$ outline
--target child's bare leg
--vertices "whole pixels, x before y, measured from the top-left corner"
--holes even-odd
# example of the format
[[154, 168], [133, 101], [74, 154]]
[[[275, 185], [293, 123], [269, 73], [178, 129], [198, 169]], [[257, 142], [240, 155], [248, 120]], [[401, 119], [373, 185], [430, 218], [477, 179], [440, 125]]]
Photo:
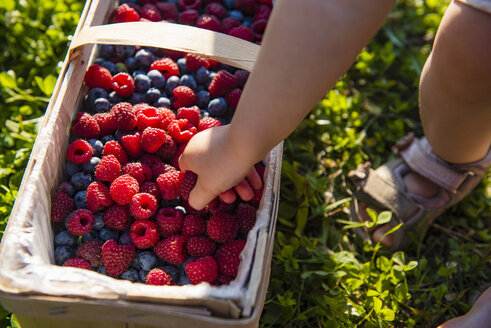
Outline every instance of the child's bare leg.
[[[468, 163], [479, 160], [486, 155], [491, 143], [491, 14], [480, 11], [459, 2], [452, 2], [446, 12], [438, 30], [432, 53], [428, 59], [423, 70], [420, 83], [420, 114], [425, 134], [434, 152], [441, 158], [451, 163]], [[440, 188], [416, 173], [409, 173], [404, 178], [408, 191], [428, 198], [437, 193]], [[374, 240], [379, 240], [390, 228], [386, 226], [382, 226], [373, 233]], [[390, 236], [382, 241], [389, 246], [393, 243]]]

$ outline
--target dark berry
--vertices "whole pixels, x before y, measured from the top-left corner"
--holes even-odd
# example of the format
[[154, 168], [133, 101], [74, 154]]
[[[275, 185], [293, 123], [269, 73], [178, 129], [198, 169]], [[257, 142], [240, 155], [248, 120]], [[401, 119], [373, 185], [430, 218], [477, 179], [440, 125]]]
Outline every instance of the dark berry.
[[165, 86], [165, 78], [161, 72], [157, 70], [151, 70], [147, 73], [147, 77], [151, 80], [151, 86], [156, 88], [161, 89]]
[[99, 233], [99, 236], [101, 240], [106, 241], [112, 239], [117, 240], [118, 238], [118, 233], [116, 230], [105, 227], [101, 229]]
[[113, 105], [115, 105], [115, 104], [123, 101], [123, 98], [116, 93], [116, 91], [111, 91], [108, 96], [108, 98], [109, 102]]
[[145, 49], [141, 49], [135, 54], [135, 58], [139, 67], [147, 69], [153, 63], [154, 59], [154, 58], [153, 54], [149, 51]]
[[180, 80], [178, 76], [170, 76], [167, 80], [166, 82], [165, 89], [166, 94], [171, 95], [172, 95], [174, 89], [179, 86], [179, 84]]
[[144, 95], [146, 95], [142, 93], [138, 93], [136, 92], [132, 94], [129, 100], [130, 103], [134, 105], [137, 104], [142, 103], [144, 100]]
[[171, 106], [171, 102], [169, 98], [165, 97], [160, 97], [154, 105], [157, 107], [163, 107], [170, 108]]
[[226, 101], [223, 97], [219, 97], [219, 98], [212, 99], [209, 103], [207, 108], [211, 115], [216, 116], [220, 116], [224, 115], [227, 111], [227, 105]]
[[120, 236], [119, 240], [119, 244], [126, 245], [132, 244], [131, 238], [130, 236], [130, 232], [128, 231], [123, 231]]
[[144, 102], [149, 104], [153, 104], [160, 98], [161, 94], [160, 90], [156, 88], [153, 87], [149, 89], [148, 90], [145, 94], [144, 98]]
[[92, 108], [95, 113], [107, 112], [109, 111], [111, 107], [111, 103], [108, 99], [104, 98], [100, 98], [96, 99]]
[[96, 165], [97, 166], [101, 160], [99, 157], [92, 157], [89, 161], [89, 162], [82, 164], [82, 168], [84, 172], [92, 174], [95, 172]]
[[110, 61], [105, 61], [100, 65], [102, 66], [109, 70], [109, 72], [113, 75], [117, 74], [119, 72], [115, 64], [116, 63], [114, 63]]
[[196, 95], [197, 95], [197, 103], [198, 107], [207, 109], [210, 101], [210, 97], [209, 92], [205, 90], [200, 90], [202, 91], [198, 91]]
[[196, 81], [192, 75], [188, 74], [185, 74], [181, 76], [180, 81], [180, 85], [186, 86], [194, 90], [197, 88], [197, 84]]
[[65, 230], [64, 230], [56, 234], [54, 238], [54, 242], [55, 246], [68, 246], [73, 247], [77, 245], [77, 239], [76, 237]]
[[98, 157], [103, 154], [102, 153], [104, 145], [103, 144], [100, 140], [96, 139], [89, 139], [88, 141], [89, 143], [92, 147], [94, 151], [92, 156], [96, 156]]
[[57, 191], [59, 192], [63, 192], [69, 196], [72, 197], [75, 195], [76, 191], [74, 187], [68, 182], [64, 182], [60, 184]]
[[206, 84], [209, 80], [209, 71], [203, 66], [202, 66], [198, 68], [194, 73], [195, 80], [200, 84]]
[[129, 71], [133, 71], [137, 69], [138, 68], [138, 64], [135, 58], [136, 57], [129, 57], [125, 59], [125, 64], [127, 68]]
[[151, 251], [143, 251], [137, 255], [138, 262], [142, 269], [146, 271], [149, 271], [157, 265], [158, 259], [156, 255]]
[[55, 258], [55, 263], [58, 265], [63, 265], [64, 262], [69, 259], [75, 256], [75, 250], [72, 248], [68, 246], [60, 246], [55, 248], [54, 254]]
[[103, 214], [102, 212], [98, 212], [94, 214], [94, 223], [93, 230], [99, 231], [105, 226], [104, 222], [102, 218]]
[[121, 274], [120, 278], [134, 282], [138, 282], [139, 280], [139, 274], [135, 269], [131, 268], [129, 268], [129, 269]]
[[99, 48], [99, 54], [100, 56], [106, 58], [104, 59], [109, 59], [113, 57], [114, 55], [114, 46], [112, 45], [100, 45]]
[[82, 236], [82, 242], [90, 241], [99, 239], [99, 233], [98, 235], [97, 231], [90, 231]]
[[116, 45], [115, 47], [115, 51], [118, 56], [124, 58], [129, 58], [135, 54], [135, 50], [136, 50], [134, 46], [126, 45]]
[[74, 197], [75, 207], [78, 209], [83, 208], [87, 208], [86, 199], [86, 190], [82, 190], [82, 191], [77, 192]]
[[135, 76], [135, 91], [139, 93], [145, 93], [151, 86], [151, 80], [147, 75], [143, 74], [139, 74]]
[[92, 181], [92, 177], [90, 173], [84, 172], [78, 172], [73, 175], [70, 180], [70, 183], [74, 186], [76, 190], [81, 190], [85, 189], [89, 186]]

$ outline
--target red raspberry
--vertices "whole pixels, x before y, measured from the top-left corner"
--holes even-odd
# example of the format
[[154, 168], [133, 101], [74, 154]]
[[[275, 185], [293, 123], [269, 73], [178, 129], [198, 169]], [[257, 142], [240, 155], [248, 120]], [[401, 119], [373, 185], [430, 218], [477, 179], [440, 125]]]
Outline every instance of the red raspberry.
[[191, 171], [186, 171], [184, 174], [183, 179], [181, 183], [180, 190], [180, 194], [182, 198], [183, 199], [188, 201], [189, 197], [191, 191], [194, 187], [197, 181], [198, 176], [193, 172]]
[[237, 80], [234, 75], [225, 70], [220, 70], [216, 75], [211, 82], [208, 89], [210, 93], [210, 96], [214, 98], [224, 96], [230, 91], [235, 88], [236, 84], [237, 84]]
[[177, 169], [181, 169], [179, 167], [179, 161], [178, 163], [179, 158], [182, 154], [183, 153], [187, 143], [183, 143], [178, 146], [176, 151], [174, 155], [170, 161], [170, 164]]
[[257, 41], [262, 41], [263, 36], [266, 29], [267, 24], [267, 20], [265, 19], [254, 21], [251, 27], [252, 29], [253, 36], [256, 42]]
[[235, 215], [239, 223], [240, 231], [241, 233], [246, 234], [250, 231], [255, 224], [256, 222], [256, 208], [246, 203], [240, 203], [237, 209], [237, 211]]
[[198, 127], [199, 122], [201, 113], [199, 107], [197, 106], [193, 106], [191, 107], [182, 107], [178, 109], [177, 114], [177, 119], [187, 119], [190, 123], [196, 127]]
[[200, 9], [202, 5], [202, 0], [178, 0], [177, 2], [179, 7], [181, 10], [196, 9]]
[[135, 87], [133, 78], [128, 74], [123, 72], [115, 75], [112, 79], [112, 87], [113, 89], [119, 96], [124, 97], [128, 97], [132, 95], [134, 91]]
[[227, 17], [221, 21], [221, 28], [223, 33], [228, 34], [232, 28], [238, 27], [240, 25], [240, 21], [237, 18], [233, 17]]
[[94, 118], [97, 122], [99, 126], [100, 130], [100, 135], [103, 136], [110, 135], [114, 133], [117, 129], [117, 124], [114, 116], [110, 113], [98, 113], [93, 116]]
[[206, 256], [206, 257], [195, 260], [197, 261], [192, 261], [186, 264], [185, 267], [186, 274], [191, 282], [196, 285], [202, 282], [207, 282], [211, 284], [215, 281], [218, 276], [218, 266], [216, 260], [211, 256]]
[[139, 188], [138, 181], [130, 175], [126, 174], [119, 177], [113, 181], [110, 187], [110, 194], [112, 199], [117, 203], [121, 205], [125, 205], [129, 204], [133, 195], [139, 192]]
[[[162, 109], [149, 106], [145, 106], [147, 107], [143, 108], [136, 113], [137, 119], [137, 126], [138, 130], [143, 131], [146, 127], [161, 128], [162, 126], [162, 122], [164, 118], [164, 114]], [[137, 107], [137, 105], [133, 107]]]
[[156, 128], [151, 127], [147, 127], [142, 134], [141, 141], [143, 149], [148, 153], [154, 153], [158, 151], [165, 142], [166, 138], [166, 134], [164, 130]]
[[115, 105], [111, 108], [111, 114], [114, 116], [117, 128], [123, 130], [132, 130], [136, 127], [137, 121], [136, 117], [132, 110], [132, 105], [126, 102], [122, 102]]
[[157, 202], [161, 199], [161, 197], [158, 185], [156, 184], [158, 183], [147, 181], [149, 182], [144, 182], [140, 187], [140, 192], [142, 193], [146, 193], [150, 194], [156, 198]]
[[121, 166], [116, 156], [112, 155], [103, 156], [96, 168], [95, 174], [96, 178], [102, 181], [111, 182], [121, 175]]
[[94, 215], [90, 210], [86, 209], [78, 209], [72, 213], [67, 222], [67, 229], [72, 235], [80, 236], [90, 232], [94, 224]]
[[143, 184], [146, 181], [150, 181], [152, 178], [152, 171], [150, 167], [142, 163], [136, 162], [132, 162], [125, 164], [125, 165], [122, 170], [123, 170], [123, 174], [128, 174], [135, 178], [138, 182], [139, 185]]
[[218, 197], [217, 197], [209, 203], [206, 207], [206, 210], [213, 215], [214, 215], [221, 212], [231, 213], [235, 211], [235, 209], [234, 204], [228, 204], [224, 202]]
[[149, 220], [137, 220], [131, 225], [130, 232], [130, 238], [133, 243], [137, 248], [142, 249], [153, 247], [157, 243], [159, 239], [159, 234], [155, 223]]
[[191, 72], [195, 71], [201, 67], [209, 68], [210, 65], [208, 59], [204, 57], [197, 55], [188, 53], [185, 57], [186, 61], [186, 65], [187, 69]]
[[234, 279], [231, 277], [223, 275], [219, 275], [216, 281], [216, 284], [219, 285], [226, 285], [230, 284], [230, 282]]
[[251, 16], [255, 13], [257, 9], [257, 5], [256, 0], [236, 0], [235, 3], [235, 8], [241, 11], [244, 15]]
[[179, 23], [185, 25], [190, 25], [194, 26], [196, 21], [197, 20], [199, 15], [198, 11], [197, 11], [193, 9], [189, 9], [184, 11], [179, 14]]
[[208, 69], [213, 70], [217, 70], [221, 65], [221, 63], [217, 61], [210, 59], [208, 59], [210, 63], [210, 68]]
[[261, 164], [256, 164], [254, 167], [255, 169], [262, 181], [264, 181], [265, 167], [265, 166], [260, 163]]
[[58, 192], [54, 194], [51, 203], [51, 220], [54, 222], [58, 222], [63, 221], [68, 214], [73, 210], [74, 206], [74, 200], [65, 193], [63, 192]]
[[127, 4], [123, 4], [117, 8], [115, 15], [113, 19], [113, 23], [130, 22], [135, 21], [139, 21], [140, 17], [137, 11], [131, 7]]
[[227, 14], [227, 9], [222, 5], [218, 3], [214, 2], [205, 6], [205, 12], [208, 14], [213, 15], [220, 19], [224, 18]]
[[253, 41], [253, 34], [251, 30], [247, 27], [243, 25], [240, 25], [240, 26], [232, 28], [229, 32], [228, 34], [235, 37], [251, 42]]
[[139, 112], [147, 108], [152, 107], [146, 103], [137, 103], [139, 104], [135, 104], [132, 109], [136, 117], [138, 117]]
[[115, 229], [121, 231], [125, 229], [130, 225], [131, 219], [129, 211], [127, 207], [121, 205], [115, 204], [105, 211], [102, 218], [104, 222], [107, 227]]
[[162, 49], [164, 55], [170, 58], [175, 61], [176, 61], [184, 55], [184, 53], [180, 51], [168, 49]]
[[252, 199], [250, 201], [249, 199], [249, 204], [250, 204], [255, 207], [259, 207], [263, 192], [263, 188], [262, 188], [258, 190], [253, 190], [254, 195]]
[[101, 240], [91, 240], [85, 242], [81, 244], [76, 253], [76, 256], [85, 260], [88, 261], [91, 267], [96, 267], [102, 264], [102, 245], [105, 243]]
[[156, 153], [162, 160], [167, 161], [171, 159], [174, 155], [176, 153], [177, 147], [176, 143], [175, 143], [173, 138], [167, 134], [166, 134], [164, 143], [163, 144]]
[[71, 258], [67, 260], [66, 260], [63, 265], [65, 267], [72, 267], [84, 269], [89, 270], [91, 269], [89, 262], [81, 258]]
[[196, 257], [202, 257], [210, 255], [213, 255], [215, 251], [216, 245], [214, 241], [207, 237], [201, 236], [194, 236], [196, 237], [191, 237], [187, 240], [186, 247], [187, 251], [191, 256]]
[[126, 153], [131, 157], [135, 159], [139, 158], [143, 153], [143, 149], [141, 143], [141, 132], [137, 131], [133, 133], [126, 133], [121, 136], [120, 141]]
[[195, 26], [201, 28], [206, 29], [217, 32], [221, 32], [221, 25], [219, 20], [216, 16], [207, 14], [201, 14], [196, 21]]
[[85, 82], [88, 87], [93, 88], [99, 87], [107, 91], [110, 91], [112, 87], [112, 78], [111, 74], [108, 69], [100, 65], [94, 64], [89, 67], [85, 74], [84, 79]]
[[242, 90], [238, 88], [236, 88], [229, 92], [226, 97], [226, 100], [230, 107], [231, 108], [234, 110], [236, 109], [242, 92]]
[[192, 215], [204, 216], [208, 214], [207, 210], [206, 212], [206, 207], [200, 210], [197, 210], [191, 207], [187, 201], [183, 200], [182, 202], [182, 206], [184, 207], [187, 214]]
[[148, 285], [155, 285], [159, 286], [166, 285], [175, 285], [175, 283], [171, 275], [164, 270], [159, 268], [153, 268], [147, 275], [145, 279], [145, 283]]
[[178, 10], [176, 4], [172, 2], [158, 2], [156, 5], [160, 12], [163, 18], [166, 19], [177, 20], [178, 16]]
[[152, 169], [154, 165], [162, 163], [159, 157], [155, 155], [149, 154], [144, 154], [139, 159], [141, 163], [146, 165]]
[[242, 251], [245, 246], [246, 242], [245, 240], [233, 240], [222, 246], [216, 251], [215, 257], [217, 261], [220, 273], [234, 278], [237, 276], [239, 266], [241, 261], [239, 257]]
[[237, 87], [239, 88], [243, 88], [246, 83], [250, 73], [248, 71], [242, 70], [241, 71], [240, 69], [235, 71], [234, 76], [236, 77], [237, 81]]
[[170, 171], [160, 175], [157, 179], [157, 183], [159, 186], [162, 197], [166, 200], [171, 200], [177, 198], [180, 194], [180, 186], [184, 173], [179, 171]]
[[173, 235], [179, 234], [183, 223], [183, 215], [181, 211], [173, 208], [161, 208], [158, 212], [155, 220], [159, 228], [160, 232], [163, 237], [167, 237]]
[[198, 131], [200, 132], [210, 128], [218, 126], [222, 126], [222, 123], [214, 118], [212, 117], [203, 117], [199, 122], [198, 127]]
[[156, 164], [155, 164], [152, 168], [153, 179], [155, 180], [162, 174], [172, 171], [176, 171], [176, 168], [169, 164], [163, 163], [164, 162], [160, 162]]
[[111, 239], [111, 240], [106, 241], [102, 247], [102, 260], [107, 273], [114, 276], [118, 276], [128, 269], [132, 261], [135, 256], [135, 249], [134, 245], [119, 245], [115, 240]]
[[177, 86], [173, 91], [173, 107], [176, 109], [183, 107], [190, 107], [195, 105], [197, 100], [196, 94], [193, 90], [186, 86]]
[[193, 136], [197, 133], [197, 128], [190, 123], [189, 123], [187, 119], [181, 119], [173, 121], [169, 125], [168, 132], [171, 137], [178, 143], [182, 144], [188, 142], [191, 138]]
[[168, 108], [160, 107], [162, 108], [160, 108], [163, 114], [163, 119], [161, 123], [161, 128], [165, 129], [166, 130], [168, 129], [168, 125], [174, 120], [176, 119], [176, 116], [172, 110]]
[[145, 4], [140, 12], [142, 17], [151, 21], [157, 22], [162, 20], [162, 18], [156, 6], [151, 4]]
[[162, 58], [153, 62], [150, 67], [150, 70], [154, 70], [154, 69], [158, 70], [163, 74], [166, 79], [174, 75], [179, 75], [179, 68], [177, 64], [170, 58]]
[[207, 225], [207, 233], [210, 238], [220, 243], [224, 243], [234, 239], [237, 235], [239, 227], [238, 222], [228, 213], [221, 212], [214, 215], [208, 220]]
[[196, 236], [204, 236], [206, 233], [206, 224], [207, 226], [206, 220], [202, 217], [198, 215], [186, 215], [184, 219], [182, 230], [182, 235], [186, 237], [186, 238]]
[[84, 112], [77, 113], [76, 119], [72, 122], [70, 132], [74, 136], [80, 138], [84, 138], [88, 139], [93, 138], [97, 138], [100, 133], [100, 129], [96, 119], [89, 114]]
[[120, 164], [123, 165], [127, 163], [128, 159], [127, 155], [123, 148], [119, 142], [115, 140], [113, 140], [108, 142], [104, 145], [103, 152], [103, 156], [114, 155], [117, 159]]
[[87, 208], [93, 212], [97, 212], [98, 211], [103, 210], [113, 204], [113, 202], [110, 196], [109, 190], [104, 183], [98, 181], [94, 181], [89, 185], [87, 189], [86, 198]]
[[182, 236], [178, 235], [174, 235], [162, 240], [155, 245], [154, 250], [155, 254], [160, 258], [172, 264], [180, 264], [186, 261], [188, 254], [186, 253], [185, 246], [186, 238]]
[[157, 200], [153, 195], [146, 193], [136, 193], [132, 198], [130, 202], [129, 208], [131, 213], [135, 219], [140, 220], [144, 220], [149, 218], [155, 214], [157, 210], [158, 206]]
[[257, 11], [254, 16], [254, 21], [263, 20], [268, 20], [270, 16], [272, 10], [271, 6], [262, 4], [260, 6], [259, 4]]
[[272, 0], [257, 0], [258, 3], [267, 5], [271, 7], [272, 7]]
[[91, 158], [93, 154], [93, 149], [91, 145], [87, 141], [83, 140], [76, 140], [71, 143], [67, 149], [66, 154], [68, 160], [73, 163], [78, 164], [82, 164], [88, 162]]

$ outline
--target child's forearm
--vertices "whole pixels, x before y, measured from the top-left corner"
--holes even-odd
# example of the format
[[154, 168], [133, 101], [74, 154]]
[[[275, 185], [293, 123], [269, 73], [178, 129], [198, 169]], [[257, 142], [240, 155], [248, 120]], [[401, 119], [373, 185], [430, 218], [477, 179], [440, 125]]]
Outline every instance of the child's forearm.
[[256, 63], [243, 92], [230, 128], [230, 138], [232, 143], [247, 153], [248, 158], [251, 163], [261, 160], [271, 148], [290, 134], [304, 117], [346, 71], [354, 61], [357, 55], [373, 36], [382, 24], [393, 4], [394, 0], [279, 0], [270, 19]]

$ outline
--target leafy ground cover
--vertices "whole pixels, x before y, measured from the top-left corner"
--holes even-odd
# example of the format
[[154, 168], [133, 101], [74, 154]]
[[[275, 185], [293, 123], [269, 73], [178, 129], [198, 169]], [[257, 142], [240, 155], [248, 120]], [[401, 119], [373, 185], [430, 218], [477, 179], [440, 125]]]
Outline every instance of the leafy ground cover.
[[[446, 320], [466, 312], [481, 290], [490, 282], [491, 236], [491, 178], [490, 174], [469, 197], [440, 217], [425, 236], [413, 236], [407, 251], [391, 254], [379, 246], [364, 243], [347, 224], [351, 185], [345, 178], [348, 171], [369, 159], [375, 167], [392, 157], [390, 147], [400, 137], [411, 131], [422, 134], [417, 112], [417, 88], [419, 76], [447, 1], [400, 0], [397, 4], [383, 28], [359, 56], [355, 64], [286, 141], [282, 175], [281, 198], [270, 286], [261, 322], [261, 327], [434, 327]], [[0, 152], [0, 232], [5, 228], [36, 133], [36, 125], [41, 120], [69, 42], [69, 36], [75, 29], [83, 4], [80, 0], [62, 0], [26, 1], [4, 0], [0, 4]], [[1, 310], [0, 327], [20, 327], [14, 317]], [[374, 213], [374, 222], [386, 221], [390, 213]]]

